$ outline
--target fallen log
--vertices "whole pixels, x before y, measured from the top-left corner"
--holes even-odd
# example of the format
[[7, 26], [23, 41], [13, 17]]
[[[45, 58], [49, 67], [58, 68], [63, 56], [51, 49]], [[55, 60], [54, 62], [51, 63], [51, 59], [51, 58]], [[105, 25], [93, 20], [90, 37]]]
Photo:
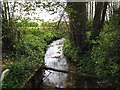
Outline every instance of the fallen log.
[[43, 69], [48, 70], [50, 70], [58, 72], [67, 73], [71, 74], [75, 74], [81, 77], [88, 78], [98, 79], [102, 79], [104, 78], [94, 75], [90, 75], [85, 73], [75, 72], [71, 71], [61, 70], [49, 67], [45, 66], [43, 66]]
[[[64, 70], [61, 70], [49, 67], [45, 66], [43, 66], [43, 69], [48, 70], [50, 70], [60, 72], [67, 73], [71, 73], [71, 72]], [[72, 74], [73, 73], [75, 72], [72, 72]]]

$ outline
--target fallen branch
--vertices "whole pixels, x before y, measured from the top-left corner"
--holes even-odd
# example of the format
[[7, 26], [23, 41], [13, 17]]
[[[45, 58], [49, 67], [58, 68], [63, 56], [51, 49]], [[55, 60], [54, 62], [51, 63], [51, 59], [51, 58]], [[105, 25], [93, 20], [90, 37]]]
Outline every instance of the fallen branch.
[[73, 74], [79, 75], [81, 77], [88, 78], [101, 79], [103, 78], [98, 76], [86, 74], [84, 73], [80, 73], [71, 71], [61, 70], [49, 67], [45, 66], [43, 66], [43, 69], [48, 70], [50, 70], [60, 72]]
[[63, 70], [61, 70], [49, 67], [45, 66], [43, 66], [43, 69], [48, 70], [50, 70], [60, 72], [66, 73], [70, 73], [70, 72]]

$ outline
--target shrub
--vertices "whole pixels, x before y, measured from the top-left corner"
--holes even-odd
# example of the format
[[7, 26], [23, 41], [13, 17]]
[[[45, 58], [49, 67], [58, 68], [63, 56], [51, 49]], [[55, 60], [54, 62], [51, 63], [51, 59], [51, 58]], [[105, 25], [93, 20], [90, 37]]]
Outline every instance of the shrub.
[[50, 31], [42, 31], [42, 32], [38, 34], [29, 32], [30, 33], [24, 34], [23, 33], [22, 38], [19, 43], [17, 43], [14, 47], [16, 48], [16, 52], [14, 56], [14, 63], [7, 65], [3, 67], [3, 70], [7, 68], [10, 69], [10, 73], [9, 74], [5, 79], [3, 82], [3, 83], [2, 87], [5, 88], [18, 88], [18, 87], [20, 88], [23, 83], [33, 72], [34, 74], [34, 71], [36, 67], [37, 64], [43, 64], [44, 62], [44, 57], [45, 51], [47, 48], [47, 44], [48, 44], [56, 38], [58, 38], [63, 37], [57, 33]]

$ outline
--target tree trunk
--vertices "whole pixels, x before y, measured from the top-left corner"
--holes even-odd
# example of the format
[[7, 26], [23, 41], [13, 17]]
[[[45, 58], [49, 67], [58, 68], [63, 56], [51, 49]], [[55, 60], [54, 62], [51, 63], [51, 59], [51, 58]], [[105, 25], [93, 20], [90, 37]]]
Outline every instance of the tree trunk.
[[10, 16], [9, 5], [7, 1], [7, 6], [8, 16], [8, 20], [9, 22], [11, 17]]
[[100, 30], [103, 30], [104, 23], [105, 19], [106, 13], [108, 2], [104, 2], [104, 5], [102, 15], [101, 23]]
[[6, 2], [3, 2], [4, 6], [4, 16], [7, 21], [7, 11]]
[[88, 7], [89, 3], [86, 3], [86, 8], [87, 18], [89, 18], [88, 9]]
[[85, 51], [84, 50], [85, 46], [86, 46], [85, 42], [86, 38], [86, 23], [87, 19], [86, 10], [86, 3], [84, 2], [69, 2], [68, 1], [67, 6], [69, 10], [69, 17], [70, 23], [69, 21], [70, 25], [71, 36], [71, 40], [73, 43], [73, 45], [79, 48], [79, 52]]
[[14, 2], [14, 4], [12, 8], [12, 13], [11, 17], [14, 17], [15, 7], [16, 2]]
[[92, 18], [92, 2], [88, 3], [90, 4], [90, 9], [89, 7], [90, 11], [90, 18]]
[[93, 28], [91, 32], [91, 36], [90, 39], [94, 40], [99, 36], [100, 30], [100, 23], [101, 25], [100, 21], [101, 23], [101, 18], [103, 6], [103, 2], [97, 2], [96, 5], [95, 10], [95, 14], [93, 22]]
[[93, 2], [91, 2], [92, 4], [92, 9], [91, 12], [92, 10], [91, 14], [92, 20], [93, 18]]
[[15, 41], [15, 37], [16, 38], [14, 34], [15, 33], [14, 28], [13, 30], [14, 25], [10, 25], [10, 17], [11, 19], [10, 14], [9, 7], [10, 9], [10, 4], [7, 4], [10, 2], [3, 2], [2, 15], [3, 13], [2, 17], [3, 15], [2, 24], [2, 33], [3, 39], [2, 37], [3, 45], [3, 51], [6, 50], [4, 51], [8, 50], [12, 50], [10, 51], [14, 50], [13, 46]]

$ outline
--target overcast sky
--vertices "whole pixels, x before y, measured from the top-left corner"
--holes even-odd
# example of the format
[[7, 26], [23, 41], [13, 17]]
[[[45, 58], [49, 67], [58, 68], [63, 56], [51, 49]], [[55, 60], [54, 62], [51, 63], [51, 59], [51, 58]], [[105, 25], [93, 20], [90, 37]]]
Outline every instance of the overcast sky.
[[[30, 12], [30, 15], [25, 15], [25, 13], [20, 11], [21, 10], [19, 10], [14, 14], [18, 16], [21, 15], [24, 17], [28, 17], [32, 19], [37, 18], [35, 19], [39, 18], [37, 19], [43, 19], [45, 22], [50, 21], [48, 22], [54, 21], [58, 21], [60, 18], [61, 14], [62, 14], [64, 9], [63, 8], [59, 8], [55, 11], [57, 11], [57, 13], [51, 15], [49, 12], [42, 8], [42, 9], [38, 7], [37, 7], [35, 11], [35, 15], [33, 12]], [[88, 7], [88, 17], [90, 14], [90, 4]], [[21, 0], [22, 3], [24, 1], [25, 3], [25, 0]], [[93, 7], [93, 12], [95, 9], [95, 7]], [[65, 16], [67, 18], [67, 15], [66, 13]], [[66, 0], [61, 0], [62, 2]], [[20, 9], [22, 7], [17, 7]], [[94, 11], [93, 14], [94, 16]], [[66, 21], [67, 20], [69, 19], [66, 19]], [[120, 1], [120, 0], [117, 0], [119, 1]], [[21, 13], [21, 14], [20, 15], [20, 13]], [[107, 14], [108, 14], [108, 13], [107, 12]]]
[[[21, 14], [22, 19], [24, 17], [28, 17], [32, 19], [33, 21], [36, 17], [36, 19], [43, 19], [45, 22], [50, 21], [48, 22], [54, 21], [58, 21], [60, 18], [61, 14], [62, 14], [64, 9], [62, 8], [61, 7], [56, 10], [56, 13], [52, 14], [49, 14], [51, 13], [46, 10], [42, 8], [38, 7], [36, 7], [34, 12], [36, 13], [34, 13], [29, 11], [30, 15], [27, 14], [26, 16], [26, 12], [21, 11], [23, 10], [20, 11], [20, 8], [22, 7], [16, 7], [18, 10], [13, 14], [16, 16], [20, 16]], [[22, 1], [21, 0], [21, 2], [22, 2]], [[65, 13], [65, 15], [66, 15], [66, 14]]]

